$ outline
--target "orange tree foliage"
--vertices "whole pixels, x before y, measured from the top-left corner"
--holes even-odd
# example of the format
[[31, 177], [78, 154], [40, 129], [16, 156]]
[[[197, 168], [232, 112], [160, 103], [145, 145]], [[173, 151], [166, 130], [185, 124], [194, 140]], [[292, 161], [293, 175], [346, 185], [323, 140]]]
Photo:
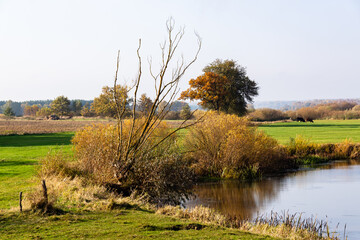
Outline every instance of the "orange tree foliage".
[[246, 109], [247, 103], [251, 103], [253, 101], [253, 97], [258, 95], [258, 88], [257, 83], [248, 77], [245, 68], [239, 65], [233, 60], [223, 60], [217, 59], [203, 69], [204, 75], [195, 80], [191, 80], [189, 89], [182, 94], [181, 99], [198, 99], [202, 100], [201, 105], [206, 108], [239, 115], [242, 115], [246, 113]]
[[200, 105], [206, 108], [210, 108], [218, 111], [223, 109], [223, 103], [229, 93], [230, 82], [226, 76], [222, 76], [212, 72], [207, 72], [202, 75], [196, 78], [189, 81], [190, 88], [185, 91], [181, 93], [180, 99], [201, 100]]

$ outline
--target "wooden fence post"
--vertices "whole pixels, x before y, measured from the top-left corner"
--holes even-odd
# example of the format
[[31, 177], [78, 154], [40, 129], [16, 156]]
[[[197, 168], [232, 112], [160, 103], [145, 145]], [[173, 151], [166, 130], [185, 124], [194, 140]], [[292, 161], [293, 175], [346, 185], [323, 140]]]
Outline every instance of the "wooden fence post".
[[22, 212], [22, 192], [20, 192], [19, 197], [19, 202], [20, 212]]
[[42, 180], [43, 194], [44, 199], [46, 206], [48, 203], [48, 198], [47, 189], [46, 185], [45, 180]]

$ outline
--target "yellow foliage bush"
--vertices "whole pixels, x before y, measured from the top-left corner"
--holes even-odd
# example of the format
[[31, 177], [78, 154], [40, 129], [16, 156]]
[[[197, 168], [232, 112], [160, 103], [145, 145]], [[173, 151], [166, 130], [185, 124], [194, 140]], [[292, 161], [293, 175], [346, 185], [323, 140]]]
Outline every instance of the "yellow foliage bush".
[[310, 140], [300, 135], [296, 135], [296, 137], [290, 139], [290, 142], [287, 148], [290, 154], [290, 155], [295, 156], [300, 158], [305, 157], [310, 155], [314, 155], [316, 152], [316, 150], [320, 148], [320, 145], [315, 143], [310, 142]]
[[280, 161], [286, 158], [285, 150], [273, 139], [253, 127], [250, 127], [247, 119], [232, 115], [210, 111], [208, 112], [203, 121], [191, 129], [186, 138], [185, 144], [189, 157], [194, 160], [194, 169], [198, 174], [229, 178], [247, 178], [255, 177], [259, 172], [270, 171], [281, 166]]

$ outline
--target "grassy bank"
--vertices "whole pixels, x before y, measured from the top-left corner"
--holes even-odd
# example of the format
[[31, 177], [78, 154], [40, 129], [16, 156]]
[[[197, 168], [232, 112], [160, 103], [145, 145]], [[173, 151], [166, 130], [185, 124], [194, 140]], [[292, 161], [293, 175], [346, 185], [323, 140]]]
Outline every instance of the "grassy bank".
[[233, 229], [223, 228], [215, 225], [201, 224], [192, 221], [184, 220], [156, 214], [154, 212], [143, 210], [115, 210], [113, 211], [69, 212], [62, 215], [48, 216], [43, 216], [27, 213], [21, 214], [9, 213], [5, 215], [0, 215], [0, 238], [5, 239], [106, 239], [203, 239], [265, 239], [270, 240], [275, 238], [253, 234]]
[[310, 139], [311, 142], [318, 143], [338, 143], [343, 141], [346, 139], [351, 139], [355, 142], [360, 142], [360, 120], [317, 120], [313, 123], [292, 122], [278, 123], [268, 124], [259, 126], [259, 129], [265, 131], [269, 135], [273, 137], [278, 140], [282, 144], [288, 144], [290, 139], [296, 137], [296, 135], [300, 135], [306, 138]]

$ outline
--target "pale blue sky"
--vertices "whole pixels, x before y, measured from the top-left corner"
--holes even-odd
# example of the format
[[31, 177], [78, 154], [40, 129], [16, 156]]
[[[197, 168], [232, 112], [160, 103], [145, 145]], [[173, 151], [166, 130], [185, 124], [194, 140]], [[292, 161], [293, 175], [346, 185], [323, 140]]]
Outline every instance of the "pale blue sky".
[[[247, 68], [248, 76], [260, 85], [260, 95], [254, 100], [300, 100], [328, 98], [360, 98], [360, 0], [290, 0], [186, 1], [154, 1], [146, 0], [142, 1], [36, 0], [0, 0], [0, 100], [21, 100], [52, 99], [62, 94], [72, 99], [92, 99], [100, 94], [102, 86], [111, 85], [113, 80], [117, 49], [121, 50], [121, 59], [120, 80], [129, 83], [136, 74], [137, 65], [136, 50], [139, 37], [143, 40], [142, 53], [145, 64], [147, 56], [152, 56], [155, 66], [160, 53], [159, 45], [166, 37], [165, 21], [171, 16], [176, 20], [177, 26], [186, 26], [185, 38], [179, 50], [189, 60], [193, 54], [196, 46], [195, 30], [202, 38], [203, 46], [198, 60], [190, 69], [182, 80], [181, 89], [185, 90], [188, 85], [188, 80], [202, 74], [202, 68], [217, 58], [224, 59], [233, 59]], [[144, 74], [144, 84], [141, 90], [152, 96], [152, 83]]]

